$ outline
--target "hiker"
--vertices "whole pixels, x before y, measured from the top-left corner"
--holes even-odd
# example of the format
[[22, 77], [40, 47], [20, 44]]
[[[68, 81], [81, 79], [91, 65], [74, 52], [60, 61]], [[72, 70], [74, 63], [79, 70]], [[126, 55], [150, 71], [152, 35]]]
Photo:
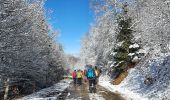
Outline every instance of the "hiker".
[[87, 77], [86, 72], [87, 72], [85, 68], [84, 71], [84, 75], [83, 79], [86, 84], [87, 81]]
[[96, 79], [96, 85], [98, 83], [98, 79], [100, 75], [101, 71], [97, 66], [95, 66], [94, 71], [95, 71]]
[[83, 76], [81, 70], [79, 69], [77, 73], [77, 81], [80, 86], [82, 83], [82, 78]]
[[96, 84], [95, 80], [96, 82], [96, 77], [94, 69], [93, 70], [92, 65], [89, 65], [89, 69], [88, 67], [86, 74], [87, 75], [87, 79], [89, 80], [89, 90], [91, 94], [92, 92], [95, 93], [96, 91]]
[[76, 85], [77, 78], [77, 74], [75, 69], [72, 73], [73, 81], [74, 81], [74, 85]]

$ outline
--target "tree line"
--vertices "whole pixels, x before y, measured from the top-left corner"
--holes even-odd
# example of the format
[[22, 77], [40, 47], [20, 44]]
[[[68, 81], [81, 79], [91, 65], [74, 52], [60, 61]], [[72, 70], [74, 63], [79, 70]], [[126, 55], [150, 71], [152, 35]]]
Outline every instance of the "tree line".
[[[35, 91], [40, 89], [51, 85], [57, 82], [62, 79], [62, 76], [64, 72], [64, 68], [67, 64], [65, 55], [61, 44], [57, 42], [54, 36], [55, 32], [50, 30], [50, 27], [47, 21], [47, 17], [45, 14], [44, 4], [44, 0], [0, 0], [0, 82], [1, 90], [4, 85], [4, 83], [8, 78], [10, 82], [7, 83], [11, 84], [16, 83], [20, 86], [19, 91], [24, 92], [21, 90], [27, 90], [28, 88], [29, 93], [34, 91], [32, 91], [34, 86]], [[28, 87], [23, 87], [26, 85], [20, 85], [22, 82], [28, 85]], [[31, 84], [35, 84], [31, 88], [29, 85]]]
[[104, 69], [108, 69], [112, 71], [112, 73], [118, 72], [120, 73], [126, 70], [128, 66], [134, 65], [148, 52], [153, 55], [156, 55], [160, 53], [165, 53], [169, 52], [170, 48], [170, 36], [169, 32], [170, 32], [169, 28], [170, 22], [169, 24], [170, 15], [169, 11], [170, 3], [168, 0], [148, 0], [150, 1], [144, 0], [91, 0], [91, 6], [95, 14], [95, 20], [91, 27], [89, 31], [82, 40], [82, 46], [80, 56], [81, 54], [81, 63], [85, 65], [90, 64], [96, 65]]

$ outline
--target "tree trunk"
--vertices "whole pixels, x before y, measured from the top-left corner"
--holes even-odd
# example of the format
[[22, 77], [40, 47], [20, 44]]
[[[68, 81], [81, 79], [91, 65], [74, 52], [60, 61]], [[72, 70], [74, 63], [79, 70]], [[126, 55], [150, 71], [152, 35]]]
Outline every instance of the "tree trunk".
[[4, 100], [7, 100], [8, 96], [9, 84], [8, 85], [9, 81], [9, 77], [5, 82], [5, 89]]

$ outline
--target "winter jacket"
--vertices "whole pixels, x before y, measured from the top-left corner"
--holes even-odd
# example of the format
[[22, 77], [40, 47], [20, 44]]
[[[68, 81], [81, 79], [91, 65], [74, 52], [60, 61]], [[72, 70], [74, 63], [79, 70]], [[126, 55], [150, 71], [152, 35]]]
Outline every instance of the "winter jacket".
[[82, 72], [80, 71], [78, 71], [77, 76], [77, 78], [82, 78]]
[[77, 71], [73, 71], [72, 76], [74, 78], [76, 78], [77, 77], [76, 72]]

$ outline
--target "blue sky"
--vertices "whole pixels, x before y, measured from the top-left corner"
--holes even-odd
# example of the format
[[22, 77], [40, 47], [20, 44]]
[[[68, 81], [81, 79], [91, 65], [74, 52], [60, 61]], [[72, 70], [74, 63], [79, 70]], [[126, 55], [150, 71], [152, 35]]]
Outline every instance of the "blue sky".
[[45, 4], [45, 7], [48, 11], [50, 8], [53, 12], [54, 13], [50, 14], [50, 19], [49, 21], [53, 28], [60, 31], [60, 36], [59, 34], [58, 40], [64, 47], [64, 51], [69, 54], [78, 54], [80, 50], [80, 41], [86, 32], [87, 33], [90, 27], [90, 25], [93, 21], [94, 15], [93, 17], [93, 12], [90, 7], [90, 0], [47, 0]]

